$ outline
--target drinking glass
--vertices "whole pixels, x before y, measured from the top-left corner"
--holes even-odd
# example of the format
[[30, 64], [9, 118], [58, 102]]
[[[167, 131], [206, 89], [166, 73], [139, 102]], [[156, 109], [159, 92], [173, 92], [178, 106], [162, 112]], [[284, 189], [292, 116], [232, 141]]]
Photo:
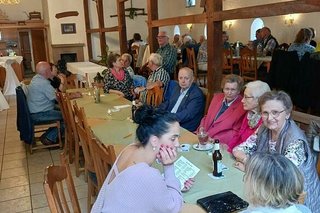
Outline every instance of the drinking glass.
[[208, 142], [208, 135], [206, 131], [205, 132], [204, 127], [200, 127], [198, 134], [197, 134], [199, 142], [199, 147], [203, 149], [205, 149]]

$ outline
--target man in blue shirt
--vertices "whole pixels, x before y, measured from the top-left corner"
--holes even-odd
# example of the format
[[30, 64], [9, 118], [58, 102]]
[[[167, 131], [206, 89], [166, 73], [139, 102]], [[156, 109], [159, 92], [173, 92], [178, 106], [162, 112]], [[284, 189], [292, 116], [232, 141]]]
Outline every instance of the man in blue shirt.
[[161, 55], [163, 59], [163, 63], [162, 67], [169, 73], [171, 79], [173, 79], [177, 61], [177, 52], [176, 48], [170, 45], [169, 42], [169, 37], [167, 36], [167, 32], [163, 31], [158, 32], [157, 41], [158, 39], [159, 49], [155, 52]]
[[[49, 63], [42, 61], [36, 65], [36, 75], [32, 79], [31, 83], [28, 87], [27, 100], [32, 119], [35, 124], [45, 123], [49, 121], [57, 121], [55, 120], [63, 121], [61, 111], [55, 109], [55, 103], [56, 99], [55, 90], [51, 85], [49, 80], [48, 80], [51, 76], [51, 69]], [[45, 145], [49, 145], [57, 142], [58, 132], [57, 128], [49, 128], [41, 137], [41, 142]]]
[[186, 129], [190, 131], [195, 131], [199, 125], [200, 121], [203, 116], [205, 104], [203, 94], [199, 87], [193, 82], [194, 78], [193, 76], [193, 72], [189, 67], [184, 67], [179, 70], [178, 78], [179, 84], [176, 84], [173, 88], [170, 97], [158, 107], [173, 113], [175, 113], [178, 119], [181, 126]]

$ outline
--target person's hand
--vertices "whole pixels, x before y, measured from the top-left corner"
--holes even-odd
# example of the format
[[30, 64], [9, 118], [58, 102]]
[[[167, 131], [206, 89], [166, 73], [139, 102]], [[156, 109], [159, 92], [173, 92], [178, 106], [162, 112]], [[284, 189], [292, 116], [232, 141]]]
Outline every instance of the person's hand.
[[239, 170], [244, 172], [245, 171], [245, 167], [244, 163], [237, 161], [234, 165], [235, 168], [239, 169]]
[[176, 161], [177, 157], [177, 153], [175, 147], [167, 145], [163, 145], [163, 143], [160, 147], [159, 154], [158, 152], [157, 157], [161, 162], [164, 166], [170, 165], [174, 163]]
[[188, 179], [184, 182], [184, 186], [182, 190], [180, 191], [185, 192], [186, 192], [190, 190], [190, 189], [194, 183], [195, 182], [194, 178], [190, 178]]

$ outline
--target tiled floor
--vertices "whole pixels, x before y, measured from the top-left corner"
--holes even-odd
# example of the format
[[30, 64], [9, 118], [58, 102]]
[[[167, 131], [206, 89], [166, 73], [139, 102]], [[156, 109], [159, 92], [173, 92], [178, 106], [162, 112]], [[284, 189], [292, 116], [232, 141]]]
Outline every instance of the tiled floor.
[[[24, 143], [19, 140], [19, 133], [16, 129], [16, 105], [15, 96], [9, 96], [7, 99], [10, 106], [9, 110], [0, 111], [0, 213], [13, 212], [29, 212], [40, 213], [50, 212], [48, 207], [46, 198], [44, 194], [42, 183], [43, 183], [43, 176], [45, 167], [51, 164], [59, 164], [59, 157], [60, 149], [52, 150], [37, 150], [31, 155], [27, 150]], [[87, 194], [87, 184], [85, 183], [83, 173], [79, 178], [75, 177], [74, 168], [71, 164], [71, 170], [73, 174], [78, 198], [82, 212], [86, 212]]]

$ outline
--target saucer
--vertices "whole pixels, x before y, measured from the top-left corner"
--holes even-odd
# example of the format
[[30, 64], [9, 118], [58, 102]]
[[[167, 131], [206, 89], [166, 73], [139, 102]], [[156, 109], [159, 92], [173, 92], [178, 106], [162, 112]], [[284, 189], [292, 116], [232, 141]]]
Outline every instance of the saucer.
[[195, 144], [192, 146], [195, 150], [200, 151], [204, 151], [211, 150], [213, 148], [213, 144], [209, 143], [204, 146], [199, 146], [199, 144]]

